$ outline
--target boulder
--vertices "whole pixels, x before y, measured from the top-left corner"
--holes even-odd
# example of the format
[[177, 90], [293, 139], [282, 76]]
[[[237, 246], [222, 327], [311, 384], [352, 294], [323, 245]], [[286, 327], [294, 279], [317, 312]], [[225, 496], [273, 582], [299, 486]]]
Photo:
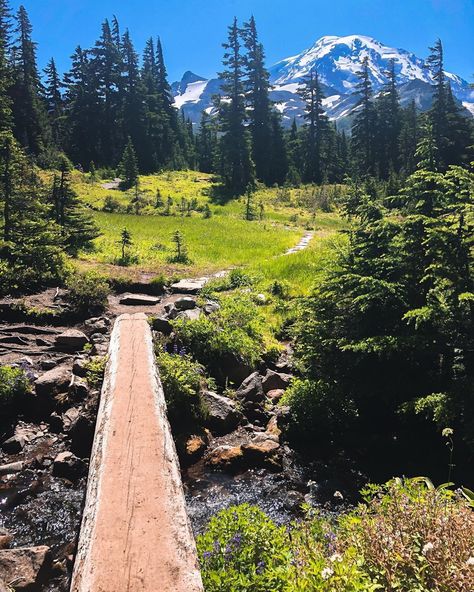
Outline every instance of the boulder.
[[68, 365], [60, 365], [48, 371], [39, 377], [35, 382], [35, 391], [38, 396], [49, 396], [57, 394], [57, 393], [66, 392], [71, 381], [71, 367]]
[[84, 400], [89, 394], [89, 386], [87, 380], [73, 375], [73, 379], [69, 387], [69, 393], [77, 399]]
[[76, 421], [80, 414], [80, 410], [76, 407], [72, 407], [65, 412], [62, 416], [63, 429], [65, 432], [69, 432], [72, 424]]
[[152, 321], [152, 330], [162, 333], [166, 335], [171, 335], [173, 328], [169, 320], [163, 317], [155, 317]]
[[27, 436], [23, 432], [18, 432], [11, 437], [4, 441], [2, 445], [2, 449], [5, 453], [10, 454], [17, 454], [22, 451], [28, 440]]
[[84, 475], [86, 471], [86, 467], [83, 461], [77, 457], [71, 452], [66, 451], [61, 453], [54, 459], [53, 468], [53, 475], [57, 477], [65, 478], [70, 480], [74, 480]]
[[207, 446], [205, 440], [200, 436], [191, 436], [186, 442], [185, 448], [187, 457], [192, 461], [199, 459], [203, 454]]
[[92, 318], [85, 321], [85, 326], [93, 333], [99, 333], [103, 334], [107, 333], [110, 324], [110, 320], [105, 317], [99, 317], [97, 318]]
[[165, 309], [166, 317], [171, 320], [175, 319], [179, 312], [177, 308], [175, 307], [174, 303], [167, 303], [164, 308]]
[[69, 435], [71, 438], [71, 448], [73, 452], [81, 458], [90, 458], [95, 432], [95, 423], [92, 418], [83, 413], [81, 413], [71, 424], [69, 430]]
[[265, 397], [262, 382], [262, 378], [258, 372], [254, 372], [244, 380], [236, 392], [237, 398], [248, 401], [259, 402], [263, 402]]
[[262, 433], [259, 438], [255, 437], [251, 442], [241, 445], [244, 461], [247, 466], [251, 466], [266, 467], [279, 470], [281, 469], [281, 458], [278, 454], [280, 447], [279, 443], [270, 438], [266, 434]]
[[272, 416], [267, 425], [266, 430], [268, 434], [274, 435], [278, 437], [282, 434], [282, 430], [278, 424], [278, 418], [275, 414], [274, 416]]
[[209, 413], [207, 420], [207, 424], [211, 431], [219, 435], [227, 434], [237, 427], [243, 418], [242, 414], [237, 410], [235, 402], [228, 398], [209, 391], [204, 391], [202, 396]]
[[206, 458], [206, 463], [213, 468], [233, 471], [237, 469], [241, 466], [243, 455], [241, 446], [220, 445], [212, 450]]
[[38, 546], [37, 547], [8, 549], [0, 550], [0, 573], [3, 580], [8, 583], [12, 582], [16, 591], [37, 590], [46, 579], [51, 565], [51, 554], [48, 546]]
[[63, 420], [61, 416], [55, 412], [53, 412], [50, 416], [48, 421], [49, 423], [50, 432], [58, 434], [62, 432], [64, 428]]
[[180, 311], [176, 317], [178, 319], [183, 319], [189, 321], [197, 320], [199, 319], [201, 315], [201, 310], [198, 308], [194, 308], [196, 309], [185, 310], [181, 312]]
[[264, 392], [267, 393], [273, 390], [279, 389], [284, 390], [289, 386], [292, 376], [288, 374], [279, 373], [272, 370], [268, 370], [262, 381], [262, 384]]
[[88, 360], [85, 358], [79, 357], [74, 360], [73, 365], [72, 371], [75, 376], [78, 376], [83, 378], [86, 377], [87, 373], [87, 366]]
[[207, 301], [203, 308], [203, 312], [207, 315], [213, 314], [214, 313], [220, 310], [220, 306], [217, 302], [211, 301]]
[[267, 396], [271, 401], [274, 405], [280, 401], [284, 394], [284, 389], [272, 389], [266, 393]]
[[265, 424], [268, 420], [269, 416], [263, 408], [261, 403], [249, 400], [243, 400], [241, 408], [242, 412], [247, 419], [251, 422], [261, 425]]
[[[4, 475], [8, 475], [18, 473], [22, 471], [24, 467], [24, 463], [20, 461], [17, 462], [9, 463], [8, 464], [0, 465], [0, 476]], [[1, 536], [1, 531], [0, 534]]]
[[70, 352], [74, 352], [82, 350], [89, 341], [87, 336], [83, 332], [76, 329], [69, 329], [57, 336], [55, 340], [55, 348], [60, 351]]
[[136, 306], [155, 306], [160, 302], [160, 298], [143, 294], [125, 294], [120, 298], [119, 302], [121, 305]]
[[175, 308], [179, 311], [191, 310], [195, 308], [196, 308], [196, 303], [195, 299], [188, 296], [178, 298], [174, 303]]
[[191, 279], [184, 279], [171, 285], [171, 289], [174, 293], [197, 294], [204, 286], [208, 279], [209, 278], [200, 278], [195, 280]]
[[58, 365], [56, 360], [50, 359], [46, 359], [42, 361], [41, 360], [40, 366], [42, 370], [48, 371], [54, 368]]
[[224, 383], [229, 382], [235, 384], [240, 384], [247, 377], [248, 377], [252, 370], [247, 363], [238, 356], [232, 353], [233, 354], [225, 354], [221, 356], [217, 364], [213, 368], [214, 375], [220, 382]]

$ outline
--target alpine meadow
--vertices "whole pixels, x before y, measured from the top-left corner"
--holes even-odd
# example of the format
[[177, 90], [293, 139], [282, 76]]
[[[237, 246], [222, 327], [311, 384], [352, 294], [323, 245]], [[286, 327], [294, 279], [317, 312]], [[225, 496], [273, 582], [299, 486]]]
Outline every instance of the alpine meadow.
[[[404, 0], [378, 22], [379, 1], [369, 0], [364, 11], [348, 0], [332, 11], [340, 17], [340, 35], [323, 35], [303, 50], [309, 26], [302, 8], [319, 13], [314, 31], [334, 30], [331, 8], [302, 0], [301, 12], [284, 0], [276, 0], [273, 15], [261, 10], [262, 0], [206, 0], [189, 23], [192, 0], [171, 7], [141, 0], [133, 10], [110, 0], [83, 3], [44, 0], [44, 11], [0, 0], [0, 592], [473, 592], [474, 575], [474, 85], [445, 65], [461, 63], [460, 48], [474, 12], [465, 0], [446, 3], [422, 0], [424, 13]], [[396, 41], [402, 11], [414, 47], [428, 35], [424, 58], [364, 34], [345, 34], [355, 26]], [[205, 72], [213, 71], [212, 56], [221, 66], [214, 78], [186, 70], [193, 59]], [[175, 82], [176, 63], [186, 73]]]

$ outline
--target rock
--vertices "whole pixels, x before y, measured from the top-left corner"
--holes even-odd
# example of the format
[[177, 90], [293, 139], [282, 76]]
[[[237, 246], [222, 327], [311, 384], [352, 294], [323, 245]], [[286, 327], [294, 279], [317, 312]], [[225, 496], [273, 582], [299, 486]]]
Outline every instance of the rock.
[[206, 458], [206, 463], [210, 466], [216, 469], [233, 470], [237, 469], [241, 466], [243, 455], [241, 446], [220, 445], [212, 450]]
[[9, 464], [0, 465], [0, 476], [18, 473], [22, 471], [24, 467], [24, 463], [19, 461], [18, 462], [8, 463]]
[[22, 451], [25, 445], [29, 441], [25, 434], [19, 432], [14, 435], [3, 442], [2, 449], [5, 453], [10, 454], [17, 454]]
[[251, 442], [242, 445], [242, 451], [245, 463], [249, 466], [265, 466], [271, 468], [281, 470], [281, 458], [277, 455], [280, 445], [272, 439], [265, 437], [265, 434], [258, 434], [262, 437], [258, 439], [254, 438]]
[[61, 452], [54, 460], [53, 467], [53, 476], [64, 478], [71, 480], [75, 480], [85, 474], [86, 467], [83, 461], [77, 457], [71, 452]]
[[83, 332], [76, 329], [69, 329], [57, 336], [55, 340], [55, 348], [60, 351], [73, 352], [82, 350], [83, 348], [89, 341], [87, 337]]
[[71, 448], [73, 452], [81, 458], [90, 458], [95, 432], [95, 422], [89, 417], [82, 412], [71, 424], [69, 430], [69, 434], [71, 438]]
[[63, 420], [62, 417], [55, 412], [54, 412], [50, 415], [49, 420], [49, 427], [51, 432], [57, 434], [62, 432], [64, 428]]
[[284, 394], [284, 389], [272, 389], [266, 393], [267, 396], [271, 401], [274, 404], [278, 403], [278, 401], [280, 401]]
[[39, 377], [35, 382], [35, 391], [38, 396], [49, 396], [57, 394], [57, 393], [66, 392], [71, 381], [71, 367], [68, 365], [59, 365]]
[[103, 343], [107, 341], [107, 337], [101, 333], [95, 333], [90, 336], [90, 338], [91, 342], [96, 343]]
[[211, 301], [207, 301], [203, 308], [203, 310], [206, 315], [210, 315], [220, 310], [220, 306], [217, 302]]
[[51, 565], [51, 554], [48, 546], [38, 546], [37, 547], [8, 549], [0, 550], [0, 573], [3, 580], [8, 583], [13, 583], [15, 591], [37, 590], [46, 579]]
[[85, 358], [79, 357], [74, 360], [73, 365], [72, 371], [74, 375], [84, 378], [87, 374], [87, 366], [88, 360]]
[[177, 313], [179, 314], [175, 317], [178, 319], [183, 319], [189, 321], [197, 320], [199, 319], [201, 315], [201, 310], [198, 308], [196, 308], [191, 310], [187, 310]]
[[261, 293], [260, 293], [256, 295], [255, 294], [254, 300], [256, 304], [263, 305], [267, 303], [267, 298], [265, 294]]
[[87, 381], [83, 378], [78, 377], [73, 375], [73, 380], [69, 387], [69, 393], [77, 399], [83, 400], [88, 397], [89, 393], [89, 386]]
[[179, 312], [175, 306], [174, 303], [167, 303], [164, 308], [166, 313], [167, 318], [173, 320], [175, 319]]
[[208, 278], [200, 278], [195, 280], [189, 279], [184, 279], [178, 282], [171, 285], [171, 290], [175, 293], [196, 294], [200, 292], [208, 280]]
[[[0, 550], [8, 548], [13, 539], [13, 537], [10, 533], [9, 531], [4, 528], [0, 527]], [[0, 592], [1, 592], [1, 588], [0, 587]]]
[[279, 389], [284, 390], [289, 386], [292, 376], [288, 374], [279, 373], [272, 370], [268, 370], [262, 381], [262, 384], [264, 392], [267, 393], [273, 390]]
[[36, 345], [42, 347], [52, 347], [53, 343], [54, 342], [50, 341], [44, 339], [40, 337], [37, 337], [35, 340]]
[[160, 302], [160, 298], [143, 294], [125, 294], [120, 298], [119, 302], [121, 305], [136, 306], [155, 306]]
[[279, 426], [278, 423], [278, 417], [276, 416], [272, 416], [267, 425], [266, 429], [267, 433], [274, 435], [279, 437], [281, 435], [282, 431]]
[[79, 417], [80, 411], [77, 407], [73, 407], [69, 409], [62, 415], [63, 429], [65, 432], [69, 432], [71, 426], [77, 419]]
[[97, 318], [92, 318], [85, 321], [85, 326], [93, 333], [107, 334], [110, 323], [109, 319], [101, 317]]
[[254, 423], [257, 425], [261, 425], [265, 424], [269, 420], [269, 416], [262, 407], [261, 403], [249, 400], [243, 400], [242, 407], [241, 406], [242, 412], [249, 421]]
[[196, 303], [195, 299], [188, 296], [189, 297], [183, 297], [179, 298], [174, 302], [175, 308], [179, 311], [191, 310], [195, 308], [196, 308]]
[[227, 434], [237, 427], [243, 418], [242, 414], [237, 410], [235, 402], [228, 398], [210, 391], [206, 391], [201, 394], [209, 412], [207, 420], [207, 424], [211, 431], [219, 435]]
[[57, 362], [57, 361], [50, 359], [46, 359], [42, 361], [40, 365], [41, 369], [46, 371], [50, 370], [54, 368], [58, 365]]
[[263, 402], [265, 398], [262, 383], [262, 379], [258, 372], [254, 372], [244, 380], [236, 392], [237, 398], [249, 401], [258, 402]]
[[271, 441], [279, 445], [279, 437], [278, 435], [267, 432], [259, 432], [253, 436], [251, 442], [255, 444], [266, 443], [264, 442]]
[[206, 443], [202, 437], [198, 436], [191, 436], [187, 441], [185, 446], [186, 454], [190, 460], [196, 460], [200, 458], [203, 454], [206, 448]]
[[152, 330], [162, 333], [166, 335], [170, 335], [173, 330], [173, 328], [169, 320], [163, 317], [156, 317], [152, 319]]

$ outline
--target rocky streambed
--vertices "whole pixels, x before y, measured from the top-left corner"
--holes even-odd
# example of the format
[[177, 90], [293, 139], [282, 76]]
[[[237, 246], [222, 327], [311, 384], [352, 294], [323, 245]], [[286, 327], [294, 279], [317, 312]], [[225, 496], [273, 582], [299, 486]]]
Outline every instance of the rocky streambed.
[[[0, 365], [17, 365], [23, 368], [32, 381], [32, 393], [24, 403], [19, 417], [9, 422], [2, 421], [0, 437], [0, 592], [4, 584], [16, 590], [68, 591], [82, 511], [100, 387], [100, 374], [104, 364], [114, 317], [125, 312], [144, 312], [154, 318], [153, 328], [157, 338], [171, 331], [170, 319], [191, 319], [212, 313], [217, 305], [210, 301], [198, 307], [195, 295], [203, 285], [184, 282], [175, 293], [160, 297], [134, 293], [111, 296], [106, 315], [69, 323], [59, 322], [68, 316], [56, 316], [54, 324], [26, 321], [16, 303], [0, 302], [0, 309], [9, 312], [10, 322], [0, 322]], [[212, 515], [230, 505], [242, 503], [257, 504], [278, 522], [286, 522], [300, 515], [302, 502], [326, 504], [329, 512], [339, 505], [354, 484], [353, 474], [343, 463], [311, 465], [299, 458], [287, 445], [284, 434], [288, 411], [279, 402], [291, 378], [291, 364], [286, 353], [276, 364], [251, 372], [244, 367], [234, 368], [240, 384], [232, 399], [211, 391], [202, 392], [209, 413], [205, 429], [178, 443], [188, 510], [195, 532], [202, 531]], [[53, 310], [61, 310], [61, 298], [55, 290], [32, 297]], [[340, 474], [351, 475], [346, 483], [339, 478]]]

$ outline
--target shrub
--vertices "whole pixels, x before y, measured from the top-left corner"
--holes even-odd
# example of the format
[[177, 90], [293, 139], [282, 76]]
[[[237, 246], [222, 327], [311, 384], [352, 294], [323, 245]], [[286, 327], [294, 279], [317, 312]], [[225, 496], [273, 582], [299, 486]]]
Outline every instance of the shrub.
[[156, 295], [162, 294], [165, 290], [166, 286], [170, 283], [170, 279], [163, 274], [159, 274], [150, 280], [150, 285], [152, 288], [153, 293], [158, 294]]
[[107, 303], [107, 297], [110, 292], [110, 288], [106, 278], [95, 272], [88, 272], [84, 273], [76, 273], [71, 276], [67, 283], [68, 292], [67, 299], [68, 302], [76, 313], [82, 315], [87, 315], [100, 313], [104, 310]]
[[348, 432], [356, 413], [352, 402], [342, 395], [334, 385], [329, 385], [322, 381], [295, 379], [286, 392], [281, 403], [290, 407], [289, 436], [295, 443], [321, 447], [330, 448], [338, 438], [342, 430]]
[[108, 195], [105, 197], [104, 204], [102, 210], [105, 212], [112, 213], [119, 212], [123, 209], [120, 202], [115, 196]]
[[167, 404], [168, 417], [173, 430], [177, 433], [185, 432], [197, 424], [201, 423], [206, 414], [200, 394], [201, 385], [204, 381], [203, 368], [182, 352], [170, 353], [162, 350], [158, 352], [157, 360], [160, 371], [160, 375]]
[[274, 296], [283, 299], [287, 299], [290, 295], [290, 285], [288, 281], [282, 280], [274, 280], [271, 284], [269, 288], [270, 293]]
[[107, 362], [107, 356], [95, 356], [88, 361], [85, 365], [86, 373], [86, 378], [89, 385], [94, 388], [98, 388], [102, 385], [105, 369]]
[[27, 375], [23, 369], [9, 366], [0, 366], [0, 420], [14, 412], [21, 399], [31, 390], [31, 384]]

